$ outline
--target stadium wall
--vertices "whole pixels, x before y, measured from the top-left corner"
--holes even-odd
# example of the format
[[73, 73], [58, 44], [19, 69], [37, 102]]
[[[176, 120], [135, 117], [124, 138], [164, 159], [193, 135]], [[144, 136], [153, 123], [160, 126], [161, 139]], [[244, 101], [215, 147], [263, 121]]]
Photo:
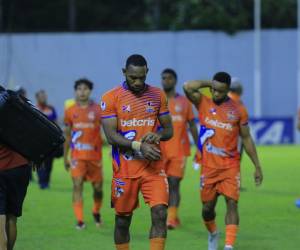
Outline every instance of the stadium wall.
[[[252, 117], [255, 94], [253, 90], [254, 54], [253, 31], [240, 32], [233, 36], [221, 32], [199, 31], [185, 31], [181, 32], [125, 32], [83, 33], [0, 34], [0, 82], [12, 87], [19, 85], [25, 86], [30, 98], [34, 98], [34, 93], [41, 88], [46, 90], [49, 96], [49, 102], [55, 105], [62, 116], [64, 100], [73, 96], [73, 81], [81, 77], [86, 77], [95, 82], [94, 98], [98, 100], [103, 92], [120, 83], [123, 79], [121, 70], [128, 55], [135, 53], [141, 53], [147, 58], [150, 68], [148, 82], [158, 86], [160, 82], [160, 72], [167, 67], [172, 67], [178, 72], [179, 80], [178, 89], [181, 93], [181, 86], [184, 81], [190, 79], [210, 79], [216, 71], [224, 70], [241, 79], [244, 85], [245, 94], [243, 99]], [[262, 111], [263, 117], [295, 117], [297, 110], [297, 75], [296, 30], [263, 30], [261, 38]]]

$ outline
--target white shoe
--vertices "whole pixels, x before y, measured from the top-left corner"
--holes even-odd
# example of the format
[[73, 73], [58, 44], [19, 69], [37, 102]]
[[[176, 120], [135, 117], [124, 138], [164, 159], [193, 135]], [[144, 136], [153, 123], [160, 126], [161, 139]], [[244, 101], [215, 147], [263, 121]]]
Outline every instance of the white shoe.
[[233, 250], [233, 247], [231, 246], [226, 245], [224, 248], [224, 250]]
[[208, 240], [208, 250], [216, 250], [218, 249], [218, 245], [219, 237], [220, 236], [218, 231], [217, 231], [213, 233], [209, 233]]

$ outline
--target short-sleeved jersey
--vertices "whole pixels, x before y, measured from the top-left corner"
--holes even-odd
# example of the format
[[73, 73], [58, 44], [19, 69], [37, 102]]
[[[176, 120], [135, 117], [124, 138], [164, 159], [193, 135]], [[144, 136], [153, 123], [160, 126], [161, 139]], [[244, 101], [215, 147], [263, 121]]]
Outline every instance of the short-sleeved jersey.
[[202, 98], [198, 108], [199, 114], [199, 120], [201, 125], [200, 130], [198, 144], [199, 149], [202, 155], [202, 164], [204, 167], [217, 168], [222, 168], [239, 167], [240, 163], [240, 155], [238, 151], [238, 141], [240, 130], [240, 125], [248, 125], [248, 116], [246, 108], [241, 104], [230, 99], [219, 105], [215, 104], [212, 99], [202, 95]]
[[27, 164], [28, 164], [28, 161], [23, 157], [19, 154], [8, 148], [3, 145], [0, 145], [0, 171], [3, 170], [5, 170], [17, 167]]
[[74, 160], [100, 160], [102, 157], [102, 140], [100, 131], [101, 123], [101, 111], [99, 105], [93, 102], [91, 102], [88, 107], [82, 107], [76, 103], [65, 110], [65, 115], [64, 120], [65, 124], [71, 128], [71, 158]]
[[168, 99], [169, 110], [172, 118], [173, 132], [173, 137], [169, 140], [161, 143], [162, 149], [164, 154], [167, 158], [182, 157], [190, 155], [190, 144], [188, 134], [188, 129], [187, 125], [189, 121], [194, 120], [194, 115], [192, 110], [192, 106], [188, 99], [183, 96], [176, 94], [176, 96]]
[[235, 101], [240, 103], [241, 105], [242, 103], [241, 96], [233, 92], [229, 92], [228, 95], [231, 99]]
[[[101, 103], [102, 115], [102, 119], [117, 118], [117, 126], [118, 132], [126, 138], [133, 141], [134, 140], [139, 141], [143, 136], [149, 132], [155, 132], [157, 127], [157, 121], [159, 116], [169, 114], [166, 96], [161, 89], [146, 84], [145, 90], [142, 94], [137, 95], [130, 91], [125, 82], [119, 86], [105, 93], [102, 97]], [[117, 147], [113, 147], [112, 151], [113, 159], [114, 177], [133, 178], [149, 173], [154, 173], [159, 172], [162, 168], [161, 161], [153, 161], [151, 162], [143, 158], [141, 154], [137, 153], [130, 149], [124, 149]]]

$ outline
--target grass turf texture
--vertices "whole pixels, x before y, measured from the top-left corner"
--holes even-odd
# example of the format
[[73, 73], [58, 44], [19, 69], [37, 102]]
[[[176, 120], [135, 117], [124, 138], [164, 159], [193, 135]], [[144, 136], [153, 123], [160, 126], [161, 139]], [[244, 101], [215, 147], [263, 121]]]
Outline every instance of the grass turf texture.
[[[264, 171], [264, 183], [262, 187], [256, 189], [253, 179], [253, 167], [246, 155], [242, 163], [242, 186], [247, 190], [241, 193], [240, 205], [240, 229], [235, 249], [277, 250], [286, 249], [293, 250], [299, 249], [300, 209], [295, 207], [295, 199], [300, 197], [300, 166], [299, 157], [300, 147], [292, 146], [274, 146], [270, 147], [259, 147], [258, 149]], [[110, 207], [111, 160], [108, 155], [109, 149], [104, 147], [104, 170], [105, 174], [104, 189], [105, 196], [102, 211], [104, 225], [100, 228], [96, 228], [91, 215], [92, 201], [91, 187], [89, 183], [85, 183], [84, 198], [85, 221], [88, 227], [82, 231], [74, 230], [75, 220], [73, 214], [71, 199], [71, 193], [72, 187], [70, 177], [65, 171], [61, 159], [55, 162], [50, 190], [40, 190], [35, 182], [30, 185], [24, 205], [23, 217], [18, 220], [18, 238], [15, 250], [66, 250], [93, 249], [109, 250], [114, 249], [113, 239], [114, 211]], [[201, 207], [199, 199], [199, 173], [192, 169], [190, 157], [181, 189], [182, 197], [180, 211], [182, 225], [178, 230], [168, 231], [167, 250], [180, 250], [207, 249], [207, 233], [201, 221]], [[136, 250], [149, 249], [148, 233], [150, 225], [150, 214], [148, 206], [140, 198], [140, 208], [135, 211], [131, 228], [131, 249]], [[217, 224], [221, 231], [220, 250], [224, 245], [224, 199], [220, 196], [217, 208]]]

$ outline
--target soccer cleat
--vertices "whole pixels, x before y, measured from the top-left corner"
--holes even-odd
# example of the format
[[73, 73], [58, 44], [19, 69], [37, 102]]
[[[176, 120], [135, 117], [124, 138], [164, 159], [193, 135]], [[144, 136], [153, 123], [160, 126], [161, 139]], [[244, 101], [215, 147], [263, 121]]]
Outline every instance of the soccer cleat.
[[167, 223], [167, 227], [170, 231], [171, 230], [178, 228], [180, 225], [181, 224], [179, 219], [177, 218], [178, 219], [168, 221]]
[[102, 223], [101, 215], [98, 213], [93, 213], [94, 220], [97, 227], [100, 227], [98, 226], [102, 225], [103, 221]]
[[233, 250], [233, 247], [231, 246], [226, 246], [225, 245], [224, 250]]
[[218, 249], [219, 233], [218, 231], [217, 231], [213, 233], [209, 233], [208, 240], [208, 250], [216, 250]]
[[77, 230], [82, 230], [86, 228], [84, 227], [86, 227], [84, 222], [82, 221], [78, 221], [75, 227]]

